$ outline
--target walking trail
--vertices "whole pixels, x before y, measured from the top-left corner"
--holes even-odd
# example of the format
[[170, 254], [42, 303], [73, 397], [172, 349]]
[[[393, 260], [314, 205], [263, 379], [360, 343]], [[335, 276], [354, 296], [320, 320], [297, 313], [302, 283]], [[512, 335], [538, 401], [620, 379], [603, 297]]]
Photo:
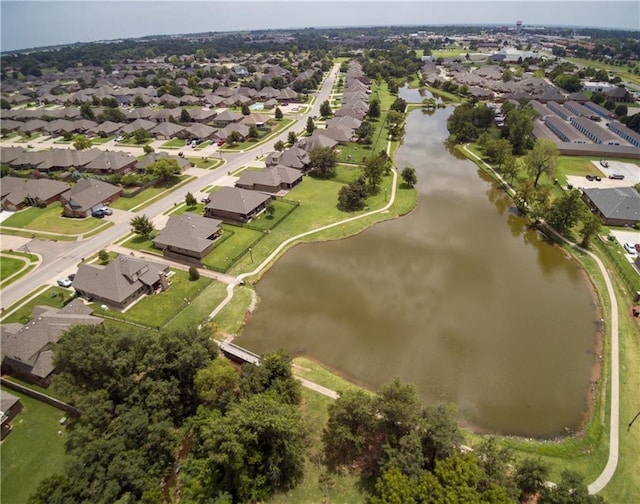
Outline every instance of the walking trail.
[[[611, 305], [610, 319], [611, 323], [611, 390], [610, 413], [609, 454], [606, 466], [598, 477], [588, 486], [589, 494], [596, 494], [606, 487], [616, 471], [619, 455], [619, 402], [620, 398], [619, 385], [619, 331], [618, 308], [617, 300], [610, 277], [602, 261], [593, 253], [580, 247], [575, 243], [568, 240], [546, 225], [546, 229], [567, 244], [592, 258], [597, 265], [604, 279]], [[516, 191], [488, 164], [464, 145], [464, 150], [489, 169], [504, 185], [512, 196]]]

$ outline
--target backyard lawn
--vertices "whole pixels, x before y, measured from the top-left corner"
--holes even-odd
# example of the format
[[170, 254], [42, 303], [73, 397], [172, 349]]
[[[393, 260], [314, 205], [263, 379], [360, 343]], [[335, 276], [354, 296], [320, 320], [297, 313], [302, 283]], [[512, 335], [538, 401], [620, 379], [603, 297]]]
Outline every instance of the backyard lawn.
[[85, 218], [66, 218], [61, 216], [62, 212], [62, 206], [60, 202], [55, 202], [45, 208], [31, 207], [16, 213], [3, 222], [4, 226], [37, 231], [44, 231], [59, 234], [65, 234], [74, 235], [86, 233], [94, 230], [105, 224], [105, 221], [91, 217]]
[[263, 238], [264, 233], [244, 227], [227, 224], [222, 224], [223, 233], [219, 243], [214, 247], [213, 251], [204, 258], [203, 263], [208, 267], [216, 271], [226, 272], [237, 260], [240, 255], [246, 255], [249, 248], [254, 246]]
[[131, 198], [122, 197], [113, 202], [110, 206], [117, 209], [126, 210], [131, 210], [138, 206], [141, 206], [140, 210], [147, 204], [151, 204], [153, 200], [166, 191], [170, 192], [193, 178], [183, 175], [179, 177], [176, 177], [171, 181], [167, 183], [147, 188], [135, 196]]
[[195, 281], [190, 281], [187, 272], [178, 270], [171, 270], [175, 273], [170, 278], [170, 287], [164, 292], [157, 294], [147, 295], [134, 304], [124, 313], [113, 310], [104, 310], [98, 302], [91, 305], [94, 311], [94, 315], [101, 316], [107, 316], [132, 322], [155, 328], [162, 327], [177, 315], [188, 304], [184, 299], [192, 300], [196, 298], [200, 292], [213, 281], [208, 278], [202, 277]]
[[185, 329], [195, 324], [196, 325], [204, 321], [208, 316], [226, 296], [226, 290], [227, 284], [214, 280], [176, 316], [166, 325], [166, 329]]
[[[64, 412], [19, 393], [11, 390], [10, 393], [20, 398], [24, 409], [12, 420], [13, 430], [2, 443], [1, 456], [1, 465], [2, 469], [0, 501], [9, 504], [26, 504], [30, 495], [35, 491], [38, 484], [45, 478], [62, 471], [65, 457], [64, 444], [67, 436], [64, 428], [58, 421], [65, 416]], [[60, 430], [63, 434], [59, 435]]]

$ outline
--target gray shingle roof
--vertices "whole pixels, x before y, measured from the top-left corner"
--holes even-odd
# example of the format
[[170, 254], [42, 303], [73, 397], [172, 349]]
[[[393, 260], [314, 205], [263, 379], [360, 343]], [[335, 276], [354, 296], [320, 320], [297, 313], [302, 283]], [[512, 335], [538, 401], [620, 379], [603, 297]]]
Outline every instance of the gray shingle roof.
[[62, 198], [69, 202], [70, 206], [77, 210], [87, 211], [109, 199], [122, 190], [120, 188], [99, 180], [91, 179], [81, 179], [70, 189], [66, 192], [62, 194]]
[[46, 179], [26, 179], [14, 177], [4, 177], [0, 186], [2, 200], [6, 200], [14, 204], [19, 204], [27, 197], [44, 201], [63, 193], [69, 189], [69, 184], [57, 181]]
[[633, 220], [640, 221], [640, 196], [634, 188], [628, 187], [612, 188], [602, 189], [596, 188], [586, 189], [582, 190], [599, 210], [605, 218], [610, 219]]
[[181, 215], [172, 215], [167, 222], [166, 226], [154, 240], [154, 245], [159, 248], [172, 247], [176, 247], [189, 250], [196, 252], [201, 252], [207, 249], [213, 241], [212, 236], [220, 231], [220, 227], [221, 221], [187, 212]]
[[222, 187], [220, 190], [210, 193], [210, 201], [205, 208], [215, 209], [245, 215], [249, 214], [262, 204], [271, 199], [270, 195], [258, 192], [238, 188], [228, 187]]

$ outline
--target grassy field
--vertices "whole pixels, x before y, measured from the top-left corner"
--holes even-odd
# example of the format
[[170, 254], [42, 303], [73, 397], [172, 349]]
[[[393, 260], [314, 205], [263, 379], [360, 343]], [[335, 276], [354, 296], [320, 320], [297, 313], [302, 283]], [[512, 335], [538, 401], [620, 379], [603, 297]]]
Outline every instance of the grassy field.
[[55, 202], [45, 208], [31, 207], [27, 209], [16, 213], [3, 222], [4, 226], [29, 230], [49, 232], [59, 234], [77, 235], [92, 231], [105, 224], [102, 220], [90, 217], [81, 219], [77, 218], [68, 218], [62, 217], [62, 206], [60, 202]]
[[[73, 293], [71, 289], [54, 286], [45, 290], [11, 315], [2, 319], [2, 323], [26, 323], [31, 320], [34, 307], [40, 305], [44, 305], [59, 308], [63, 308], [63, 300], [68, 300]], [[15, 306], [23, 302], [24, 299], [19, 301], [14, 305], [10, 307], [5, 311], [9, 312]]]
[[575, 64], [582, 65], [586, 67], [591, 67], [597, 70], [604, 70], [610, 73], [621, 77], [622, 79], [638, 85], [640, 85], [640, 75], [630, 72], [630, 66], [625, 66], [621, 67], [608, 64], [603, 62], [586, 59], [574, 58], [565, 58], [569, 61]]
[[[0, 256], [0, 286], [5, 287], [10, 284], [21, 278], [31, 271], [36, 265], [38, 261], [37, 256], [28, 253], [16, 252], [3, 252], [2, 258]], [[26, 266], [28, 266], [18, 274], [15, 274]]]
[[[38, 484], [45, 478], [62, 471], [65, 457], [64, 444], [66, 438], [65, 427], [60, 425], [59, 421], [66, 413], [17, 392], [9, 391], [20, 399], [24, 409], [12, 420], [13, 430], [1, 444], [1, 464], [2, 468], [0, 501], [9, 504], [26, 504], [30, 495], [35, 491]], [[60, 430], [63, 434], [59, 435]]]
[[177, 148], [184, 147], [185, 145], [185, 141], [179, 138], [175, 138], [166, 142], [159, 147], [164, 148]]
[[213, 310], [226, 296], [226, 284], [214, 280], [208, 285], [202, 291], [199, 295], [191, 300], [188, 305], [166, 324], [166, 329], [185, 329], [193, 325], [196, 325], [204, 321]]
[[245, 322], [245, 316], [251, 304], [252, 298], [252, 290], [250, 287], [236, 286], [234, 290], [234, 295], [230, 302], [221, 310], [213, 320], [216, 336], [222, 339], [228, 335], [238, 335]]
[[128, 198], [122, 197], [113, 202], [110, 206], [114, 208], [128, 211], [140, 206], [137, 210], [141, 210], [147, 205], [151, 204], [154, 200], [166, 192], [170, 192], [176, 189], [193, 178], [183, 175], [184, 176], [176, 177], [171, 181], [167, 183], [147, 188], [132, 198]]
[[188, 160], [193, 163], [195, 167], [199, 168], [210, 169], [214, 169], [220, 166], [224, 163], [224, 160], [211, 158], [202, 158], [189, 157]]
[[196, 298], [201, 291], [211, 283], [211, 279], [203, 277], [195, 281], [190, 281], [186, 271], [173, 270], [174, 274], [171, 278], [169, 288], [164, 292], [145, 296], [123, 313], [113, 310], [103, 310], [99, 303], [92, 304], [94, 315], [101, 316], [105, 315], [119, 319], [136, 323], [155, 328], [162, 327], [176, 316], [188, 304], [184, 299], [192, 300]]
[[162, 256], [162, 251], [154, 247], [153, 244], [152, 239], [147, 239], [140, 235], [135, 235], [135, 234], [120, 244], [123, 246], [130, 249], [149, 253], [158, 255]]

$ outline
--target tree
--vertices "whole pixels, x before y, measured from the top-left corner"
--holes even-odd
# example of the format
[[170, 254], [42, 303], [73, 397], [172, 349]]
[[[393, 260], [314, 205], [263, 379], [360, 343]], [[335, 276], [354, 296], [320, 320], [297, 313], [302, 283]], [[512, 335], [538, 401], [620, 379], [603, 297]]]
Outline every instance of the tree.
[[615, 107], [615, 108], [614, 112], [617, 117], [621, 118], [628, 115], [628, 106], [624, 104], [620, 104]]
[[386, 119], [386, 123], [389, 133], [393, 139], [398, 139], [403, 135], [404, 131], [404, 114], [393, 110], [390, 110], [387, 114]]
[[189, 278], [190, 281], [195, 281], [199, 279], [200, 278], [200, 274], [198, 270], [195, 266], [190, 266], [188, 270]]
[[596, 214], [588, 211], [584, 213], [581, 233], [582, 235], [581, 246], [585, 248], [589, 247], [592, 237], [598, 234], [601, 230], [603, 223], [601, 218]]
[[345, 211], [355, 211], [364, 208], [367, 195], [367, 189], [364, 176], [362, 174], [357, 180], [352, 182], [345, 186], [341, 187], [338, 194], [338, 209]]
[[309, 116], [306, 123], [306, 131], [308, 135], [311, 135], [315, 129], [315, 125], [312, 117], [310, 116]]
[[549, 475], [549, 467], [539, 458], [534, 459], [529, 457], [521, 460], [516, 466], [515, 481], [517, 486], [520, 491], [520, 500], [522, 501], [535, 494], [542, 489]]
[[95, 121], [96, 118], [93, 110], [90, 104], [88, 103], [83, 103], [80, 107], [80, 115], [82, 119], [85, 119]]
[[7, 110], [11, 110], [11, 103], [5, 98], [0, 98], [0, 109]]
[[297, 136], [295, 132], [293, 131], [289, 131], [287, 139], [289, 145], [293, 146], [297, 141]]
[[166, 181], [170, 180], [181, 172], [180, 165], [176, 159], [166, 157], [160, 159], [157, 161], [148, 165], [145, 169], [146, 173], [150, 174], [161, 181]]
[[581, 220], [588, 210], [580, 195], [580, 191], [572, 190], [563, 194], [550, 210], [546, 218], [548, 224], [561, 233], [564, 233], [573, 227]]
[[292, 361], [290, 356], [285, 352], [281, 350], [270, 354], [264, 355], [259, 366], [248, 364], [243, 365], [241, 369], [242, 379], [242, 387], [245, 394], [257, 394], [265, 392], [269, 392], [280, 401], [289, 404], [298, 404], [301, 400], [301, 387], [299, 382], [293, 377], [292, 370]]
[[98, 256], [99, 260], [103, 263], [105, 263], [109, 261], [109, 254], [105, 249], [101, 249], [98, 254]]
[[501, 138], [499, 139], [492, 139], [488, 140], [485, 146], [485, 152], [491, 161], [496, 165], [496, 169], [500, 171], [505, 163], [512, 157], [512, 145], [507, 139]]
[[579, 77], [575, 75], [571, 74], [560, 74], [552, 81], [555, 85], [569, 92], [579, 92], [582, 88], [582, 83]]
[[198, 396], [205, 405], [225, 413], [232, 404], [237, 402], [242, 395], [241, 378], [239, 374], [228, 360], [224, 359], [216, 359], [211, 362], [208, 367], [201, 369], [197, 374], [194, 382]]
[[148, 131], [142, 128], [139, 128], [133, 132], [133, 136], [137, 144], [141, 144], [146, 142], [146, 140], [150, 138], [150, 135]]
[[149, 144], [145, 144], [143, 147], [143, 151], [145, 154], [149, 154], [155, 152], [154, 148], [150, 145]]
[[281, 152], [285, 149], [286, 145], [285, 144], [282, 140], [278, 140], [274, 145], [274, 149], [277, 151]]
[[84, 135], [77, 135], [73, 143], [75, 149], [80, 151], [91, 147], [92, 145], [92, 141]]
[[309, 153], [311, 173], [320, 178], [330, 178], [335, 176], [337, 161], [337, 155], [330, 147], [317, 147]]
[[237, 130], [233, 130], [230, 134], [228, 138], [228, 141], [232, 144], [236, 144], [242, 141], [242, 135]]
[[187, 122], [192, 122], [193, 120], [190, 114], [187, 109], [183, 108], [180, 115], [180, 122], [186, 123]]
[[393, 110], [401, 113], [404, 114], [406, 110], [407, 104], [406, 100], [405, 100], [401, 98], [396, 98], [390, 107], [390, 110]]
[[320, 115], [324, 118], [330, 117], [332, 115], [332, 111], [329, 100], [326, 100], [321, 104], [320, 109]]
[[532, 140], [533, 124], [533, 120], [535, 113], [529, 105], [525, 107], [510, 109], [507, 114], [506, 112], [504, 126], [502, 130], [502, 135], [510, 141], [513, 147], [513, 153], [517, 155], [524, 153], [530, 147]]
[[360, 459], [365, 453], [375, 430], [376, 419], [373, 407], [373, 397], [360, 390], [348, 391], [342, 393], [336, 401], [330, 404], [328, 408], [329, 418], [322, 436], [325, 457], [330, 467], [335, 468], [342, 465], [348, 465]]
[[380, 100], [376, 98], [369, 102], [369, 107], [367, 115], [370, 119], [375, 119], [381, 116]]
[[280, 120], [283, 118], [283, 114], [280, 108], [278, 107], [276, 107], [274, 115], [276, 120]]
[[190, 192], [188, 192], [185, 196], [185, 203], [187, 207], [195, 207], [197, 204], [197, 200], [194, 195]]
[[530, 174], [534, 177], [534, 189], [537, 185], [540, 177], [545, 172], [549, 177], [553, 177], [559, 154], [558, 148], [554, 142], [548, 139], [540, 138], [535, 141], [533, 148], [526, 157], [525, 163]]
[[376, 155], [366, 159], [363, 170], [366, 179], [367, 179], [369, 190], [372, 194], [376, 193], [384, 173], [386, 160], [382, 156]]
[[[251, 502], [264, 501], [275, 492], [289, 490], [302, 480], [305, 458], [305, 436], [303, 422], [299, 412], [294, 406], [280, 402], [269, 394], [255, 394], [231, 405], [224, 416], [215, 410], [207, 414], [203, 411], [196, 424], [193, 435], [193, 447], [181, 476], [190, 492], [192, 502], [214, 502], [221, 491], [230, 494], [234, 502]], [[196, 479], [199, 485], [188, 485], [189, 479]]]
[[414, 187], [417, 182], [417, 177], [415, 169], [411, 167], [406, 167], [401, 171], [401, 176], [404, 181], [409, 187]]
[[145, 214], [140, 216], [135, 216], [130, 220], [130, 224], [134, 233], [142, 236], [146, 239], [150, 239], [150, 237], [154, 230], [154, 226], [150, 220]]
[[248, 136], [251, 139], [257, 139], [259, 135], [257, 127], [255, 124], [251, 124], [249, 127]]
[[250, 115], [250, 110], [248, 106], [249, 105], [243, 104], [241, 107], [241, 111], [242, 115], [246, 116]]
[[373, 124], [367, 120], [364, 120], [360, 125], [355, 131], [355, 132], [358, 137], [358, 142], [367, 145], [371, 144], [373, 139], [373, 135], [375, 131], [375, 128]]

